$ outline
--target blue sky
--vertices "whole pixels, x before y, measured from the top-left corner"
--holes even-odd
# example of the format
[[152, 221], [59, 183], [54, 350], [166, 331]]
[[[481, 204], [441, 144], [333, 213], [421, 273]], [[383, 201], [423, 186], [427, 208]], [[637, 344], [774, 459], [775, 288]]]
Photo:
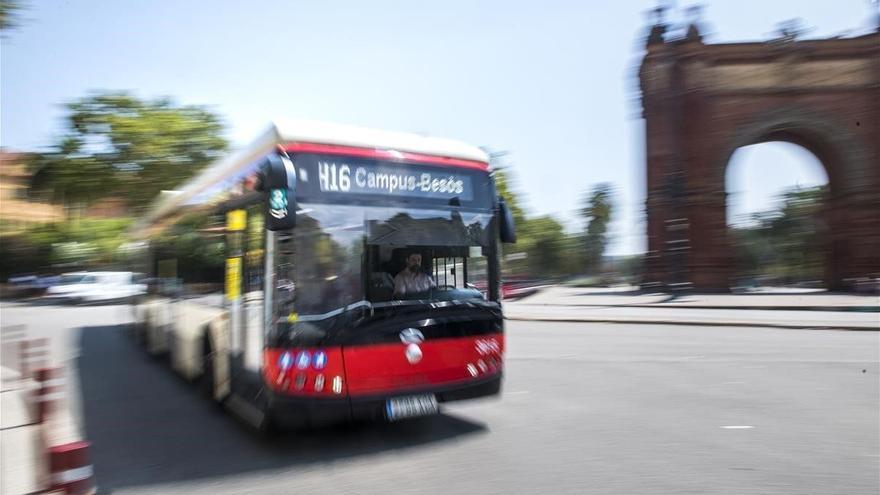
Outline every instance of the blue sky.
[[[575, 212], [585, 189], [603, 180], [616, 185], [618, 212], [612, 227], [614, 255], [644, 250], [643, 202], [644, 198], [643, 141], [635, 76], [651, 1], [587, 2], [382, 2], [194, 1], [106, 2], [82, 1], [29, 1], [20, 26], [2, 41], [2, 103], [0, 145], [19, 150], [43, 149], [58, 132], [63, 103], [97, 89], [130, 90], [143, 97], [168, 95], [182, 103], [208, 105], [225, 117], [232, 143], [240, 146], [256, 135], [273, 116], [311, 118], [452, 137], [507, 152], [530, 214], [553, 214], [571, 228], [577, 227]], [[866, 0], [813, 1], [794, 0], [709, 2], [703, 13], [708, 42], [767, 39], [780, 21], [799, 16], [809, 28], [811, 38], [866, 28], [871, 8]], [[791, 145], [768, 144], [741, 150], [733, 157], [728, 190], [734, 193], [733, 216], [770, 206], [773, 195], [782, 187], [825, 182], [824, 173], [812, 155]]]

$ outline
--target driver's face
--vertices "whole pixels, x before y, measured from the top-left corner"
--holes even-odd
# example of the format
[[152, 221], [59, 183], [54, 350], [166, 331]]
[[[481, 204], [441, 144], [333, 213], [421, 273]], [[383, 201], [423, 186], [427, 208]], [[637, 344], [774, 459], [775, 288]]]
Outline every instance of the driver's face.
[[411, 269], [416, 269], [421, 266], [422, 258], [420, 254], [411, 254], [407, 259], [407, 267]]

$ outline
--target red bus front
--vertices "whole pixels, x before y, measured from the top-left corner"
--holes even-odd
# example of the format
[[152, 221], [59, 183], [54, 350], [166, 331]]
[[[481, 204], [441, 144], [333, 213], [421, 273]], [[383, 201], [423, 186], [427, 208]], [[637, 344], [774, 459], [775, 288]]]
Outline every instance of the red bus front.
[[271, 322], [263, 368], [267, 407], [273, 420], [284, 425], [312, 425], [355, 419], [400, 419], [434, 413], [441, 402], [499, 394], [501, 385], [504, 347], [503, 320], [498, 294], [498, 224], [494, 185], [484, 163], [409, 155], [403, 156], [326, 146], [302, 145], [287, 148], [296, 179], [296, 227], [273, 233], [268, 241], [274, 286]]

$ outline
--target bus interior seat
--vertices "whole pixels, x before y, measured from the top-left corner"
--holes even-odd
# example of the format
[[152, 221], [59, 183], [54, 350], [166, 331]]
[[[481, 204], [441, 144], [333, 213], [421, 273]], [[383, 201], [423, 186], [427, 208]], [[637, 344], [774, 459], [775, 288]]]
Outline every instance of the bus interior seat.
[[371, 272], [370, 277], [370, 291], [373, 301], [386, 301], [392, 299], [394, 288], [394, 284], [392, 276], [388, 273], [383, 271], [384, 272]]
[[388, 288], [393, 289], [393, 279], [389, 273], [382, 271], [384, 272], [372, 272], [370, 278], [371, 287], [376, 288]]

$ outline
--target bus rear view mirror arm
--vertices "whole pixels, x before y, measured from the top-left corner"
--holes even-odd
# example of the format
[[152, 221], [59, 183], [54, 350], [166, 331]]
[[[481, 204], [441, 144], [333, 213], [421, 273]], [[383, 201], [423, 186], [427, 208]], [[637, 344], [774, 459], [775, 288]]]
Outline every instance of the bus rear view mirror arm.
[[499, 236], [502, 243], [516, 243], [516, 233], [515, 224], [511, 210], [507, 205], [503, 198], [499, 197], [498, 202], [499, 232]]

